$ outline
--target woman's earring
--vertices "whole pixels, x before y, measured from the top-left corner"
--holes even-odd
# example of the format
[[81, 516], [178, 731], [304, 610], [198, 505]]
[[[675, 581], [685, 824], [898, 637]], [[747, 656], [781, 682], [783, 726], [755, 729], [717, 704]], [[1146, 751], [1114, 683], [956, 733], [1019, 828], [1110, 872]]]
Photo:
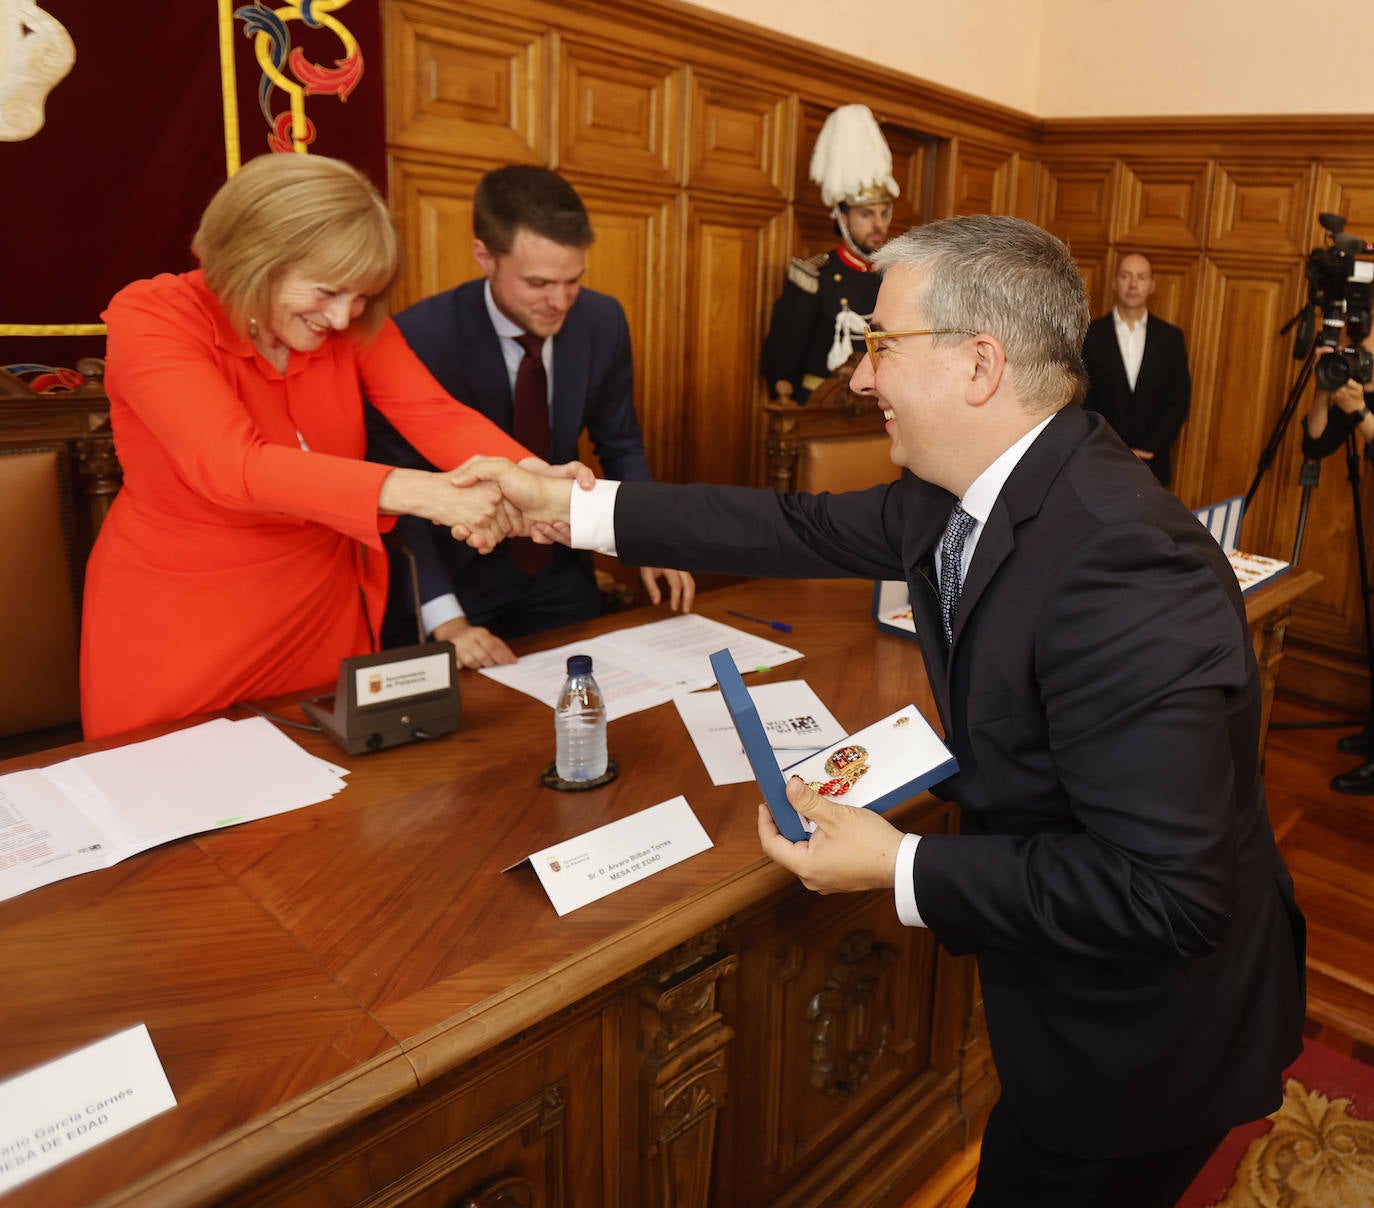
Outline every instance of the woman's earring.
[[248, 321], [248, 332], [250, 339], [257, 340], [259, 333], [259, 326], [256, 318], [250, 317]]

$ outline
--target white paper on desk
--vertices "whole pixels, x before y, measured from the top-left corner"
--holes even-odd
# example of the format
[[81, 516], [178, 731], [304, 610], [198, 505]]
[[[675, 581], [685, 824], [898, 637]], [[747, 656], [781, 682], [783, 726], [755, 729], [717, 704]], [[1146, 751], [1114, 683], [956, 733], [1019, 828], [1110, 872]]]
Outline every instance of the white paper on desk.
[[769, 669], [802, 657], [801, 652], [771, 640], [697, 614], [686, 614], [604, 635], [615, 646], [666, 668], [694, 689], [713, 685], [716, 677], [709, 663], [709, 654], [727, 647], [742, 674], [761, 669]]
[[[839, 743], [847, 734], [804, 679], [759, 685], [749, 691], [781, 769], [820, 749]], [[714, 785], [748, 783], [755, 778], [727, 707], [718, 690], [679, 696], [674, 702]]]
[[713, 846], [684, 797], [678, 796], [530, 855], [528, 859], [560, 917], [634, 883]]
[[73, 875], [109, 866], [150, 847], [191, 834], [293, 810], [328, 800], [345, 786], [337, 767], [306, 752], [263, 717], [236, 721], [218, 719], [147, 741], [81, 756], [44, 768], [0, 777], [0, 901]]
[[123, 858], [124, 840], [112, 841], [110, 818], [97, 825], [38, 769], [0, 776], [0, 901], [56, 880], [105, 867]]
[[593, 658], [593, 673], [606, 704], [608, 721], [666, 702], [686, 689], [686, 685], [670, 672], [638, 658], [609, 643], [604, 636], [524, 655], [513, 665], [482, 668], [480, 673], [554, 708], [566, 677], [567, 657], [584, 654]]
[[218, 719], [153, 739], [86, 755], [44, 769], [44, 774], [60, 786], [74, 802], [95, 816], [117, 816], [130, 842], [144, 848], [185, 835], [285, 812], [330, 798], [344, 785], [325, 762], [308, 754], [263, 717], [235, 721]]
[[776, 665], [803, 657], [800, 652], [738, 629], [690, 613], [521, 656], [515, 665], [481, 668], [481, 674], [554, 707], [566, 676], [567, 657], [585, 653], [593, 658], [593, 672], [606, 704], [608, 721], [664, 703], [687, 691], [712, 685], [715, 679], [709, 663], [709, 653], [728, 646], [742, 672]]
[[139, 1024], [0, 1083], [0, 1195], [177, 1105], [145, 1025]]

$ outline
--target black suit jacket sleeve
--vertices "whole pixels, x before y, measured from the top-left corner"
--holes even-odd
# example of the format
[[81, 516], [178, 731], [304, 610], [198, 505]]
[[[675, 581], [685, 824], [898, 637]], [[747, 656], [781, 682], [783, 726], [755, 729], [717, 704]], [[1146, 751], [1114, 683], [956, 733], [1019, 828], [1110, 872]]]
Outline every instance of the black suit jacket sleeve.
[[1149, 339], [1159, 335], [1163, 355], [1157, 358], [1158, 382], [1154, 380], [1153, 368], [1148, 386], [1155, 394], [1157, 404], [1144, 436], [1146, 442], [1142, 447], [1157, 453], [1167, 453], [1172, 447], [1189, 413], [1191, 394], [1191, 380], [1185, 341], [1181, 329], [1151, 317], [1147, 329], [1147, 356]]

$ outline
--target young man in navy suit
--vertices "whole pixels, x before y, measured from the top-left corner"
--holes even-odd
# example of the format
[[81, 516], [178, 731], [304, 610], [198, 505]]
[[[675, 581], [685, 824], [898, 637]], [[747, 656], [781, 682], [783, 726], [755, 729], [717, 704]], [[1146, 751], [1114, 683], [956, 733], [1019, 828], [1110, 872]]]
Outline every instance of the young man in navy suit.
[[791, 805], [819, 825], [809, 842], [789, 843], [759, 807], [762, 848], [819, 893], [887, 889], [903, 922], [928, 929], [950, 953], [975, 955], [1002, 1096], [986, 1124], [973, 1208], [1171, 1208], [1230, 1128], [1263, 1117], [1282, 1103], [1282, 1072], [1302, 1050], [1305, 924], [1266, 812], [1258, 749], [1261, 690], [1241, 593], [1221, 547], [1101, 419], [1076, 405], [1086, 387], [1080, 353], [1089, 313], [1082, 279], [1067, 246], [1018, 218], [983, 216], [935, 221], [894, 240], [875, 257], [885, 278], [851, 389], [884, 411], [900, 480], [850, 494], [790, 495], [739, 487], [601, 483], [583, 492], [493, 460], [474, 468], [521, 508], [527, 525], [567, 523], [557, 535], [630, 558], [735, 574], [906, 580], [933, 696], [959, 771], [935, 790], [960, 806], [961, 833], [901, 834], [884, 816], [819, 797], [798, 778], [788, 784]]
[[[587, 431], [605, 474], [630, 481], [652, 480], [633, 401], [633, 371], [628, 324], [618, 301], [582, 286], [593, 229], [579, 195], [560, 175], [535, 165], [512, 165], [486, 174], [474, 195], [474, 256], [484, 276], [422, 301], [395, 316], [401, 333], [444, 388], [458, 400], [482, 412], [538, 455], [553, 463], [577, 460], [580, 434]], [[436, 639], [453, 641], [461, 667], [479, 667], [516, 661], [506, 639], [598, 616], [604, 608], [589, 554], [512, 539], [482, 558], [435, 526], [399, 520], [391, 539], [392, 577], [383, 644], [408, 644], [416, 639], [410, 552], [419, 584], [423, 628]], [[374, 408], [368, 407], [369, 458], [388, 464], [433, 469]], [[643, 567], [640, 573], [653, 604], [661, 602], [658, 578], [663, 577], [672, 609], [691, 610], [695, 586], [690, 574]], [[537, 398], [537, 414], [521, 407]]]
[[1136, 252], [1122, 257], [1114, 281], [1116, 304], [1112, 311], [1090, 323], [1082, 353], [1089, 382], [1084, 408], [1100, 412], [1165, 487], [1172, 483], [1172, 448], [1190, 409], [1191, 383], [1183, 331], [1148, 312], [1147, 303], [1156, 286], [1149, 260]]

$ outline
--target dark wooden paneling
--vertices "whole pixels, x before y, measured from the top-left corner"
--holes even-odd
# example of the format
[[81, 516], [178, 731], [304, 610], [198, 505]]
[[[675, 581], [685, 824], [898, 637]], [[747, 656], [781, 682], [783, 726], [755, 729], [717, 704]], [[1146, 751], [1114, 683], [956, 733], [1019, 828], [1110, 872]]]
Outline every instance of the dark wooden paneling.
[[701, 199], [690, 203], [686, 223], [687, 240], [693, 251], [691, 270], [692, 282], [684, 309], [684, 416], [691, 418], [682, 430], [682, 468], [685, 480], [737, 483], [758, 481], [762, 464], [756, 405], [757, 357], [765, 332], [765, 309], [768, 299], [761, 288], [767, 264], [775, 263], [788, 224], [785, 212], [740, 201], [729, 203]]
[[1080, 243], [1108, 243], [1114, 191], [1114, 164], [1108, 160], [1088, 159], [1078, 162], [1065, 158], [1041, 164], [1041, 223], [1049, 230], [1072, 245]]
[[1138, 159], [1122, 163], [1113, 234], [1115, 241], [1125, 249], [1145, 245], [1185, 248], [1200, 248], [1204, 242], [1211, 165], [1206, 160], [1156, 161]]
[[1260, 164], [1224, 159], [1217, 163], [1209, 245], [1216, 250], [1250, 254], [1302, 255], [1309, 247], [1307, 234], [1312, 185], [1313, 166], [1310, 161], [1268, 162]]
[[392, 147], [445, 153], [461, 147], [466, 155], [507, 162], [541, 162], [549, 146], [547, 100], [542, 90], [545, 37], [537, 25], [497, 12], [475, 13], [466, 6], [426, 5], [397, 0], [385, 6], [388, 138]]
[[682, 174], [681, 114], [686, 72], [676, 63], [563, 34], [558, 40], [559, 99], [557, 165], [568, 170], [604, 174], [647, 184], [679, 184]]
[[789, 201], [793, 164], [792, 130], [794, 126], [794, 98], [756, 88], [737, 79], [721, 78], [700, 70], [692, 73], [688, 186], [695, 189], [713, 189], [728, 193], [747, 192], [775, 203]]

